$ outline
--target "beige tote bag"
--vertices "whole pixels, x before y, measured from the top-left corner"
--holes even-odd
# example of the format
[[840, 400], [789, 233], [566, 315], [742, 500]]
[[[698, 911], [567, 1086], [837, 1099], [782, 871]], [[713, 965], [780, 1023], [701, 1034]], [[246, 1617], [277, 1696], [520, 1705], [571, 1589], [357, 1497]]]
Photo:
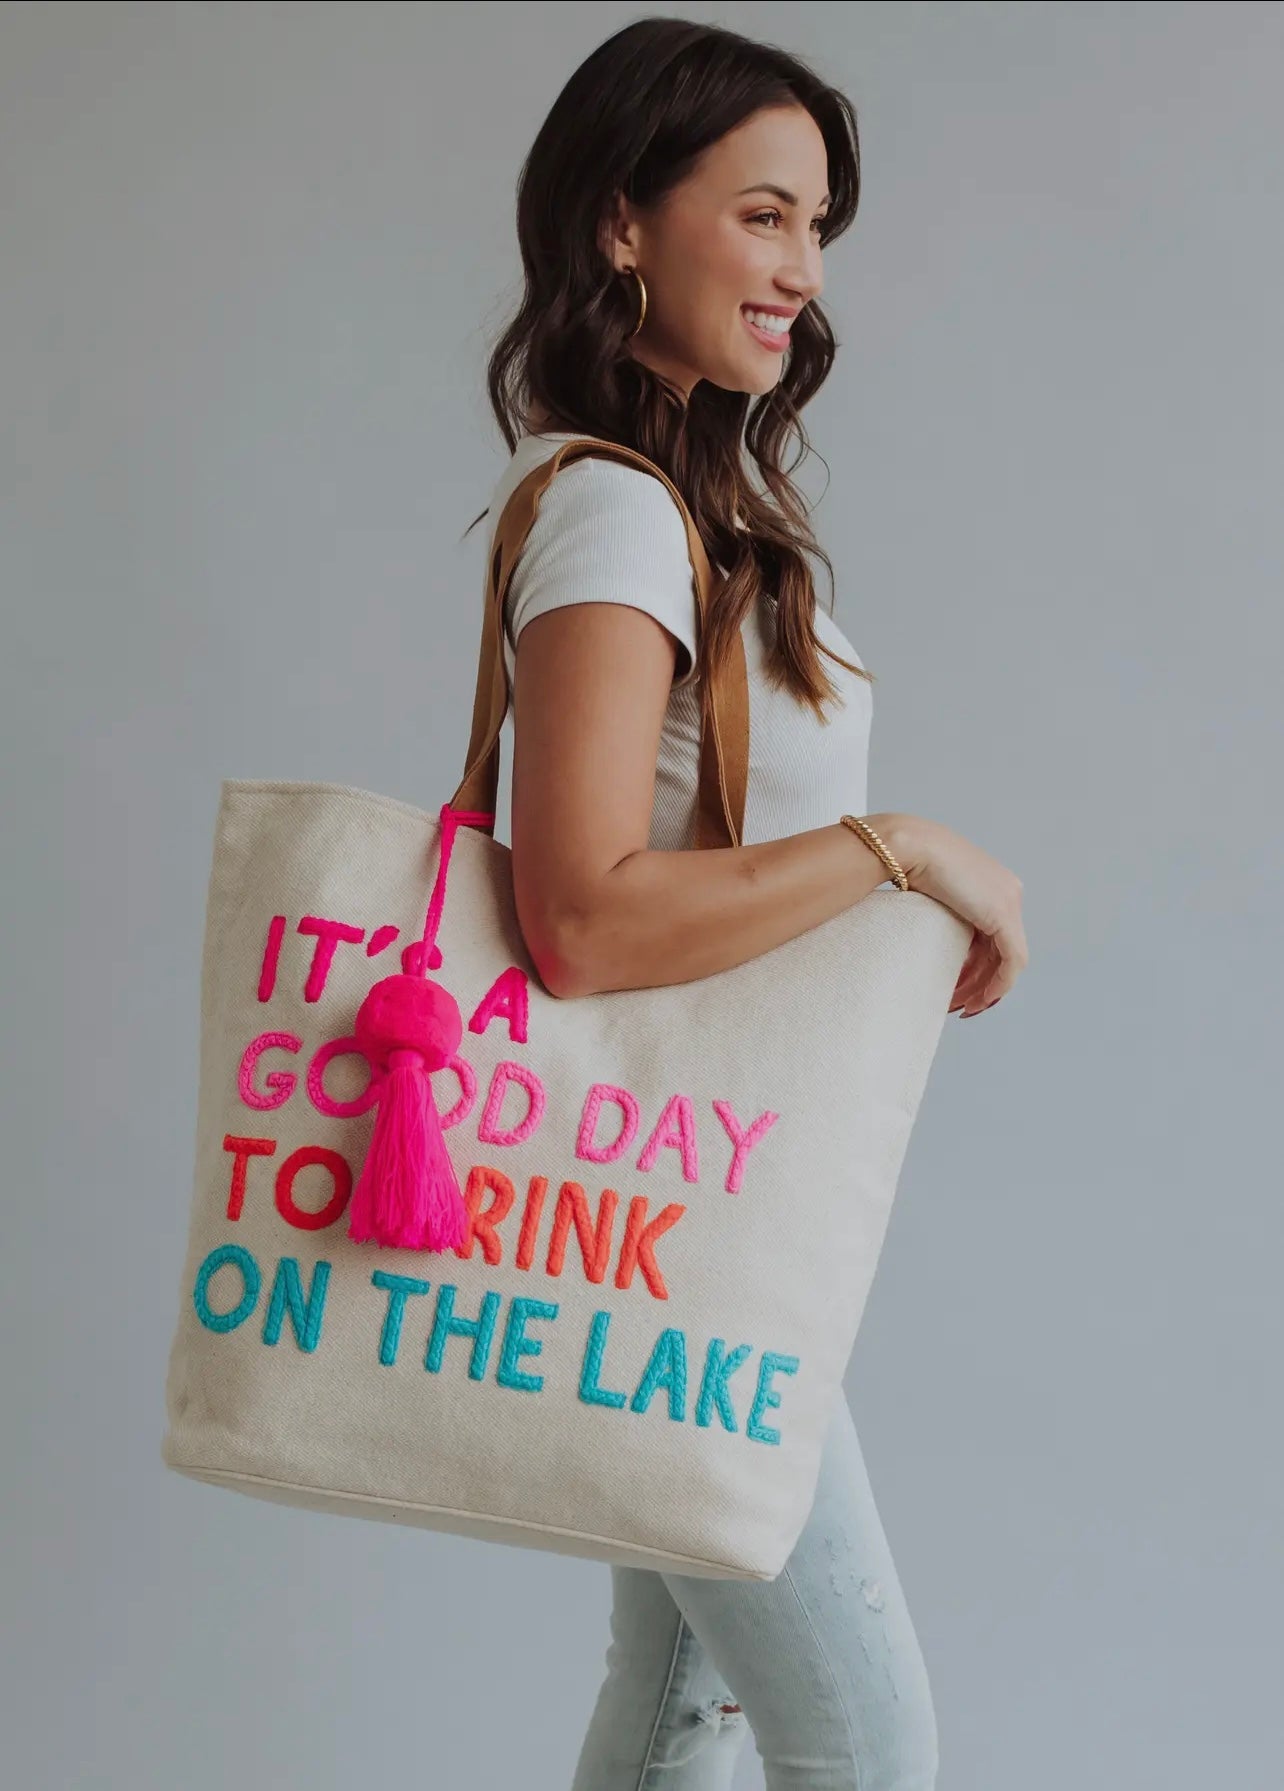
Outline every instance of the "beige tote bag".
[[[712, 578], [693, 520], [668, 477], [632, 451], [586, 437], [567, 443], [517, 485], [493, 534], [471, 741], [462, 785], [439, 814], [340, 784], [229, 779], [221, 786], [204, 932], [195, 1178], [177, 1324], [168, 1362], [163, 1462], [181, 1474], [271, 1500], [608, 1561], [717, 1578], [771, 1581], [784, 1566], [813, 1502], [822, 1444], [875, 1271], [900, 1168], [972, 929], [940, 903], [883, 887], [832, 920], [744, 964], [695, 982], [559, 1001], [539, 983], [515, 917], [510, 851], [492, 839], [500, 731], [510, 698], [501, 635], [505, 589], [548, 482], [583, 453], [619, 458], [661, 478], [685, 517], [702, 626]], [[698, 848], [740, 844], [748, 759], [748, 697], [742, 652], [703, 691]], [[438, 1156], [439, 1214], [463, 1215], [456, 1244], [373, 1242], [369, 1192], [376, 1155], [386, 1191], [403, 1168], [402, 1121]], [[371, 1045], [372, 986], [436, 987], [429, 1017], [436, 1056]]]

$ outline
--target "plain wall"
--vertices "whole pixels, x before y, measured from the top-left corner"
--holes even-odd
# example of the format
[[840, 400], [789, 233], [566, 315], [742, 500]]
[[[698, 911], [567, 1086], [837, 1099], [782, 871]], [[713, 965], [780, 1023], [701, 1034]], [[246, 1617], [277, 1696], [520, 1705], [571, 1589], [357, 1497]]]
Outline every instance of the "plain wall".
[[[865, 163], [859, 219], [825, 262], [840, 358], [806, 420], [820, 455], [803, 473], [838, 574], [837, 616], [876, 675], [869, 804], [947, 820], [1022, 875], [1032, 963], [1013, 996], [979, 1020], [947, 1023], [846, 1385], [935, 1690], [945, 1791], [1261, 1788], [1278, 1781], [1281, 1573], [1278, 1095], [1281, 278], [1284, 14], [1278, 5], [847, 5], [674, 7], [801, 50], [857, 103]], [[602, 1564], [276, 1508], [169, 1475], [157, 1454], [190, 1191], [203, 904], [219, 779], [275, 776], [357, 784], [433, 808], [457, 786], [471, 711], [484, 530], [463, 539], [506, 454], [484, 402], [484, 355], [518, 288], [511, 205], [519, 162], [570, 69], [639, 8], [612, 5], [96, 4], [0, 10], [0, 576], [3, 594], [6, 1233], [3, 1258], [5, 1741], [7, 1776], [26, 1791], [379, 1784], [566, 1787], [603, 1669], [610, 1584]], [[737, 1791], [764, 1783], [752, 1743], [737, 1766]]]

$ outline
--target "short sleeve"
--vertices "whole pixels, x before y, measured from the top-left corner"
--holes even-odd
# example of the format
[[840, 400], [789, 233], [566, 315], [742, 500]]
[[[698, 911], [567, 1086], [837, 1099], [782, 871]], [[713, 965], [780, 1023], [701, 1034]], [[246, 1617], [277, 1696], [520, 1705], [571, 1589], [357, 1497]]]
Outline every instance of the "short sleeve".
[[561, 468], [543, 491], [536, 516], [511, 577], [505, 603], [505, 626], [514, 651], [523, 628], [536, 616], [550, 610], [587, 602], [611, 602], [637, 608], [653, 616], [679, 643], [673, 687], [687, 686], [694, 678], [698, 635], [697, 601], [684, 520], [668, 489], [652, 475], [617, 461], [588, 456]]

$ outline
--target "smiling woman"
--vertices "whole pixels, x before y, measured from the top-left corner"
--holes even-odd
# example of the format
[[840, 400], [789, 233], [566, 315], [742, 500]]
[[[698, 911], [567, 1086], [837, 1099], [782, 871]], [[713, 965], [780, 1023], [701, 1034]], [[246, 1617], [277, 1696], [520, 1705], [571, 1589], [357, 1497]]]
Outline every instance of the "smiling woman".
[[[642, 207], [619, 194], [611, 227], [610, 253], [617, 270], [643, 272], [654, 294], [632, 353], [688, 399], [701, 379], [726, 390], [765, 394], [777, 384], [782, 369], [756, 351], [779, 355], [791, 344], [791, 328], [805, 306], [818, 300], [823, 286], [821, 246], [829, 214], [828, 148], [816, 120], [805, 107], [795, 102], [760, 107], [705, 148], [695, 169], [657, 204]], [[779, 170], [790, 178], [790, 186], [766, 179], [744, 186], [746, 170]], [[780, 207], [760, 208], [767, 195], [780, 199]]]
[[[873, 678], [816, 594], [811, 563], [829, 564], [789, 470], [808, 446], [799, 413], [829, 375], [837, 345], [821, 305], [825, 251], [854, 221], [861, 182], [856, 116], [848, 100], [792, 55], [721, 29], [681, 19], [648, 18], [627, 26], [593, 51], [559, 93], [521, 169], [516, 219], [526, 290], [488, 365], [490, 403], [511, 453], [486, 510], [494, 537], [488, 562], [512, 707], [511, 868], [517, 917], [537, 973], [562, 1001], [713, 977], [821, 926], [893, 878], [904, 891], [935, 873], [935, 845], [949, 831], [898, 812], [864, 815]], [[772, 1790], [822, 1782], [833, 1791], [931, 1791], [938, 1762], [931, 1689], [842, 1397], [827, 1434], [814, 1508], [781, 1575], [754, 1585], [615, 1564], [608, 1663], [572, 1791], [634, 1791], [663, 1769], [673, 1790], [725, 1783], [751, 1726]], [[946, 903], [976, 928], [961, 986], [972, 1001], [1020, 968], [1019, 886], [1005, 867], [951, 833], [948, 849], [967, 865], [969, 890]], [[719, 694], [734, 677], [745, 696], [732, 721], [743, 819], [729, 846], [709, 841], [705, 743], [727, 718]], [[671, 1313], [655, 1366], [680, 1423], [689, 1364]], [[771, 1303], [736, 1336], [691, 1341], [712, 1354], [771, 1343]], [[844, 1599], [834, 1557], [837, 1534], [868, 1596]], [[764, 1013], [762, 1051], [801, 1049], [799, 1025], [781, 1041]], [[798, 1234], [816, 1221], [807, 1186], [797, 1188]], [[733, 805], [719, 746], [717, 797]], [[699, 1500], [700, 1486], [674, 1485], [673, 1498]], [[501, 782], [493, 836], [505, 839]], [[578, 437], [627, 451], [606, 457]], [[567, 1224], [580, 1196], [565, 1192]]]
[[819, 636], [812, 561], [833, 570], [808, 521], [808, 506], [784, 469], [794, 449], [807, 447], [800, 414], [832, 367], [836, 343], [821, 306], [823, 250], [851, 227], [859, 201], [861, 156], [851, 102], [794, 58], [711, 27], [674, 19], [646, 19], [608, 39], [571, 75], [536, 136], [521, 173], [516, 217], [527, 293], [491, 356], [487, 387], [510, 451], [529, 432], [590, 435], [634, 447], [677, 482], [723, 578], [700, 651], [701, 677], [709, 676], [764, 589], [771, 593], [781, 624], [770, 654], [774, 677], [822, 723], [842, 688], [827, 675], [826, 659], [863, 682], [871, 677], [845, 644]]

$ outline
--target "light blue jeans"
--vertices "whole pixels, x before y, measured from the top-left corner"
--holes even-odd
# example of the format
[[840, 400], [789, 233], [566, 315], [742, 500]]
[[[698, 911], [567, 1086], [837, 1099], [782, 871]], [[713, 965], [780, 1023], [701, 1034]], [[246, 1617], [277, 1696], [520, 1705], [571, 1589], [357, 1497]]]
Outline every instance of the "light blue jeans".
[[715, 1580], [612, 1564], [613, 1600], [605, 1675], [583, 1744], [571, 1791], [730, 1791], [737, 1755], [752, 1732], [771, 1791], [932, 1791], [938, 1766], [937, 1731], [927, 1673], [875, 1502], [848, 1403], [841, 1389], [825, 1442], [814, 1505], [784, 1569], [772, 1582]]

